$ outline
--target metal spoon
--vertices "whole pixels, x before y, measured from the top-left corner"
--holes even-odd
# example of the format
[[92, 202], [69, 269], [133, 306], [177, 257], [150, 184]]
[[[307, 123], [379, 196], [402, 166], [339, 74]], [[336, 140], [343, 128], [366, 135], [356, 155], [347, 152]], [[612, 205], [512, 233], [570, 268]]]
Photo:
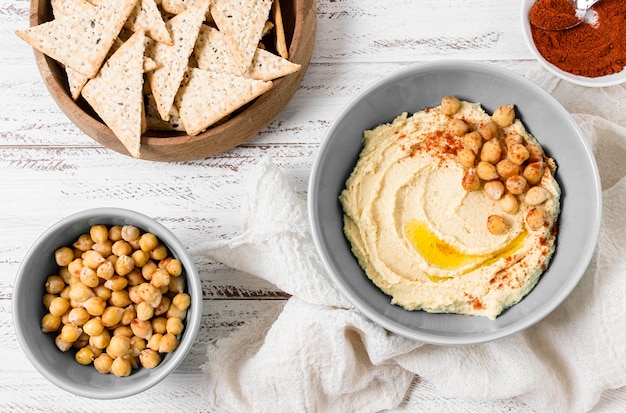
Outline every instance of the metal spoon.
[[574, 16], [576, 19], [575, 21], [567, 16], [549, 27], [543, 27], [531, 18], [530, 23], [534, 26], [541, 29], [554, 31], [559, 30], [564, 30], [572, 28], [587, 20], [587, 13], [592, 6], [600, 0], [570, 0], [575, 5], [575, 12]]

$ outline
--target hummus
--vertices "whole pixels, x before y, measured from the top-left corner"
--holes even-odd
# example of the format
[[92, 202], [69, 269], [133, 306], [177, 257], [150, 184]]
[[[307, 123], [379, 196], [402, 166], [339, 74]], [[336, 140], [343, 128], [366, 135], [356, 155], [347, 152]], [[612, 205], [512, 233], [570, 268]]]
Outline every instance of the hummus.
[[[464, 148], [464, 135], [495, 119], [484, 111], [478, 103], [460, 102], [460, 107], [453, 115], [445, 114], [441, 105], [413, 114], [402, 113], [391, 122], [364, 132], [363, 148], [358, 161], [340, 197], [344, 210], [344, 231], [362, 268], [375, 285], [391, 297], [391, 302], [408, 310], [424, 310], [429, 312], [477, 315], [494, 319], [505, 309], [517, 303], [532, 290], [547, 267], [555, 248], [560, 189], [553, 175], [556, 168], [554, 161], [546, 156], [534, 137], [528, 133], [517, 118], [504, 127], [498, 126], [498, 138], [502, 145], [502, 160], [507, 157], [507, 144], [514, 142], [540, 149], [539, 161], [543, 166], [539, 181], [532, 185], [544, 188], [545, 200], [539, 204], [525, 202], [525, 192], [513, 195], [519, 204], [515, 211], [503, 212], [499, 197], [490, 197], [484, 189], [485, 181], [475, 190], [465, 190], [462, 181], [469, 168], [461, 164], [458, 153]], [[507, 230], [494, 234], [485, 223], [494, 215], [501, 216]], [[529, 225], [531, 214], [541, 212], [541, 225]], [[530, 150], [530, 158], [520, 165], [520, 171], [537, 157], [537, 151]], [[459, 133], [455, 119], [462, 119], [469, 129]], [[493, 181], [506, 181], [501, 176]]]

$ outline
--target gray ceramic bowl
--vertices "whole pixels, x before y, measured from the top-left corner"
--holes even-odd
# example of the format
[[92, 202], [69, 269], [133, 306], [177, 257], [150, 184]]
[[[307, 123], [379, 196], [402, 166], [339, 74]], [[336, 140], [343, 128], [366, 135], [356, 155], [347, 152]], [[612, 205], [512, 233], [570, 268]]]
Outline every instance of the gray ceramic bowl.
[[[308, 204], [313, 237], [325, 266], [338, 287], [364, 315], [392, 332], [417, 340], [442, 345], [472, 344], [494, 340], [520, 331], [543, 319], [564, 300], [578, 283], [590, 261], [597, 241], [601, 216], [601, 191], [598, 171], [593, 155], [578, 126], [565, 109], [545, 91], [526, 79], [494, 65], [461, 61], [443, 61], [414, 65], [394, 73], [368, 88], [347, 105], [334, 121], [322, 143], [311, 173]], [[486, 318], [451, 314], [433, 314], [421, 311], [407, 311], [390, 303], [390, 298], [379, 290], [366, 276], [359, 266], [343, 233], [343, 211], [338, 199], [361, 151], [363, 131], [390, 121], [404, 111], [411, 113], [437, 105], [445, 95], [455, 95], [461, 99], [481, 103], [489, 113], [502, 104], [515, 104], [517, 114], [529, 131], [539, 139], [546, 151], [558, 164], [556, 175], [563, 192], [557, 250], [548, 269], [532, 292], [516, 305], [505, 311], [495, 321]]]
[[[137, 212], [116, 208], [99, 208], [80, 212], [63, 219], [44, 232], [27, 253], [18, 271], [13, 292], [13, 319], [18, 340], [28, 358], [41, 374], [60, 388], [76, 395], [97, 399], [110, 399], [126, 397], [143, 391], [158, 383], [175, 370], [191, 349], [199, 329], [202, 309], [202, 291], [199, 276], [192, 259], [181, 242], [165, 227], [151, 218]], [[171, 255], [179, 259], [183, 265], [187, 291], [191, 300], [179, 346], [175, 351], [164, 356], [160, 364], [154, 369], [141, 368], [133, 371], [130, 376], [118, 378], [111, 374], [104, 375], [96, 371], [93, 365], [83, 366], [74, 360], [74, 350], [63, 353], [54, 345], [54, 334], [41, 333], [41, 320], [46, 311], [42, 303], [46, 277], [58, 272], [54, 257], [54, 251], [64, 245], [70, 245], [93, 224], [118, 225], [134, 225], [143, 230], [154, 233], [168, 248]]]

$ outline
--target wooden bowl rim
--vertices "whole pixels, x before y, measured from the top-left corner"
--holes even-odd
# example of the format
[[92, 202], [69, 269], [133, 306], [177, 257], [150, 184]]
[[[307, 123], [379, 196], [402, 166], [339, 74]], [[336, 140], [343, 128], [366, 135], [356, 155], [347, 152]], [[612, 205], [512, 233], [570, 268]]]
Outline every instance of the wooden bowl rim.
[[[246, 105], [233, 116], [195, 136], [191, 136], [181, 133], [174, 136], [157, 136], [165, 132], [148, 130], [141, 138], [142, 145], [139, 159], [159, 161], [187, 161], [205, 158], [230, 150], [254, 136], [277, 116], [291, 99], [300, 85], [311, 59], [316, 33], [316, 13], [315, 0], [292, 0], [294, 20], [292, 37], [288, 39], [290, 61], [300, 64], [301, 68], [298, 72], [274, 80], [272, 89]], [[100, 144], [124, 155], [131, 156], [124, 146], [106, 125], [71, 98], [67, 85], [54, 74], [53, 70], [63, 71], [62, 65], [33, 48], [36, 63], [46, 87], [61, 110], [81, 131]], [[30, 13], [30, 25], [34, 26], [47, 21], [42, 15], [42, 11], [50, 7], [50, 0], [31, 0]]]

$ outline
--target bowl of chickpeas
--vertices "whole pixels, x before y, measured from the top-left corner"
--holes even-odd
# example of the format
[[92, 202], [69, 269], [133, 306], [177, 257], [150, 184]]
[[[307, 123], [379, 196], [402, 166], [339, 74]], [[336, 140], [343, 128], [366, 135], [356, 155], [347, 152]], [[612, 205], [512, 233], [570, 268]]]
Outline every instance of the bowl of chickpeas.
[[202, 291], [197, 269], [185, 247], [172, 232], [155, 220], [138, 212], [120, 208], [97, 208], [76, 213], [61, 220], [44, 232], [29, 250], [17, 273], [13, 294], [13, 319], [18, 340], [28, 358], [38, 371], [58, 387], [76, 395], [97, 399], [115, 399], [134, 395], [157, 384], [178, 367], [190, 350], [199, 330], [202, 308]]

